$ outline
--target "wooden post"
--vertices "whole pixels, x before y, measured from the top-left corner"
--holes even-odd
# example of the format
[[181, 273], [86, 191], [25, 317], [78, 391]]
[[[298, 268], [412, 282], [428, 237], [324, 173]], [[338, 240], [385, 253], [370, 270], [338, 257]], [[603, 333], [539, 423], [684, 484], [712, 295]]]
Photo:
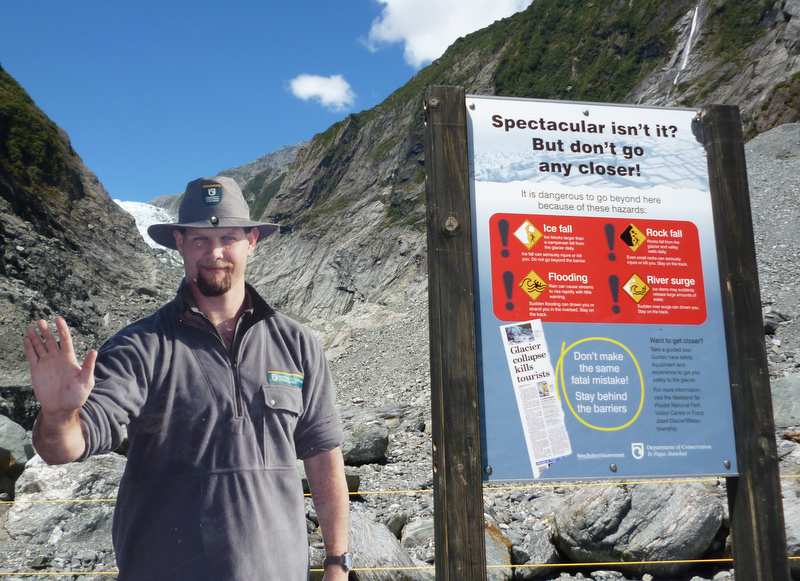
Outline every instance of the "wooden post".
[[473, 280], [471, 214], [470, 207], [465, 99], [463, 88], [434, 86], [428, 89], [425, 102], [427, 124], [425, 139], [425, 154], [427, 207], [432, 420], [433, 424], [433, 468], [436, 553], [435, 557], [436, 579], [440, 581], [481, 581], [486, 579], [482, 485]]
[[725, 322], [739, 477], [726, 478], [733, 543], [736, 577], [750, 581], [789, 581], [789, 574], [773, 415], [764, 334], [740, 116], [737, 106], [707, 106], [701, 113], [703, 136], [708, 158], [709, 177], [717, 242], [723, 310]]

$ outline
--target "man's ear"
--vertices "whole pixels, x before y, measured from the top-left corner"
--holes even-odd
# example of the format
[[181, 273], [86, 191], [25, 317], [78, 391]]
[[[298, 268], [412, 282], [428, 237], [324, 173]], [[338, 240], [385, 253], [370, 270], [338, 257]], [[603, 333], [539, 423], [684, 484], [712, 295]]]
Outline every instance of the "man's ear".
[[177, 229], [173, 229], [172, 233], [175, 240], [177, 250], [182, 256], [182, 252], [184, 240], [183, 233]]
[[249, 229], [251, 230], [247, 233], [247, 237], [249, 244], [249, 251], [248, 255], [251, 255], [254, 251], [257, 243], [260, 236], [260, 231], [256, 227]]

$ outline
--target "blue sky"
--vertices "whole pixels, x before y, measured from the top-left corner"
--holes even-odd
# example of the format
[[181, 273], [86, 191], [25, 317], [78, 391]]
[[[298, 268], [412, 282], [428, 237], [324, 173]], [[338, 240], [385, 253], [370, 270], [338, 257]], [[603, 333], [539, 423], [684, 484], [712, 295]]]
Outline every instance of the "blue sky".
[[106, 0], [28, 0], [4, 4], [0, 63], [25, 88], [39, 106], [69, 134], [74, 147], [115, 198], [145, 201], [162, 194], [179, 192], [189, 179], [245, 163], [280, 147], [306, 140], [350, 113], [374, 107], [457, 38], [525, 7], [531, 0], [363, 0], [272, 2], [265, 1], [143, 0], [125, 3]]

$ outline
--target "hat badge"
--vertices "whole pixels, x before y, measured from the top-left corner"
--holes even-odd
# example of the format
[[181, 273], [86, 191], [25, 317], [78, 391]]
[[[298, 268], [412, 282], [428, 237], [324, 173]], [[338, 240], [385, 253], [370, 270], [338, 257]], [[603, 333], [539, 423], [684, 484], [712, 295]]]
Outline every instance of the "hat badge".
[[202, 186], [204, 203], [208, 206], [213, 206], [217, 205], [221, 202], [223, 193], [223, 187], [219, 184], [215, 184], [206, 184]]

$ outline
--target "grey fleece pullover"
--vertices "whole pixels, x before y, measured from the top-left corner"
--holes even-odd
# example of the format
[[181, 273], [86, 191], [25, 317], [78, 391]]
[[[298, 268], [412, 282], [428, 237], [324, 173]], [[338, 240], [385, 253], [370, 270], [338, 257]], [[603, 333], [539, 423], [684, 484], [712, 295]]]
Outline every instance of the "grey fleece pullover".
[[113, 539], [121, 581], [301, 581], [307, 576], [307, 534], [301, 485], [294, 461], [341, 445], [342, 434], [334, 405], [334, 390], [324, 354], [317, 340], [299, 324], [274, 311], [248, 286], [249, 307], [240, 318], [232, 347], [228, 351], [212, 325], [192, 303], [190, 291], [183, 284], [175, 299], [150, 316], [123, 329], [100, 348], [95, 373], [96, 385], [80, 413], [87, 446], [84, 456], [112, 451], [122, 443], [126, 425], [129, 442], [128, 460], [120, 486], [114, 516]]

